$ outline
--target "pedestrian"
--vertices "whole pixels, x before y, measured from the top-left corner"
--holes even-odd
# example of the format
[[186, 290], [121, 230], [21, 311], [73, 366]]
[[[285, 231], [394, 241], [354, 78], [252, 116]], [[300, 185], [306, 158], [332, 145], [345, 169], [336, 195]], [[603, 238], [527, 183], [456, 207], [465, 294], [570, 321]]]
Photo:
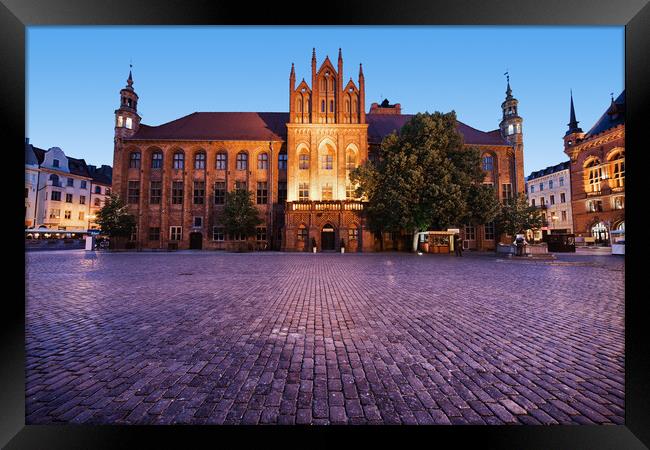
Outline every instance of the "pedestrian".
[[461, 256], [462, 258], [462, 242], [460, 238], [459, 234], [455, 234], [454, 239], [454, 243], [455, 255], [457, 256]]

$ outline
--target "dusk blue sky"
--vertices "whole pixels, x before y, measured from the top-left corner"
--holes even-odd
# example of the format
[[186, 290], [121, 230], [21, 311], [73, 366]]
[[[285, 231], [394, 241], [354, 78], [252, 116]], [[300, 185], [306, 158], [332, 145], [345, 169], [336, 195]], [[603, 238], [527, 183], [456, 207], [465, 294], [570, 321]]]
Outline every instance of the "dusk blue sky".
[[328, 54], [335, 65], [339, 46], [343, 50], [345, 78], [357, 81], [359, 66], [362, 62], [366, 83], [366, 111], [372, 103], [387, 98], [393, 103], [401, 103], [403, 113], [455, 110], [460, 121], [485, 132], [498, 128], [506, 85], [504, 74], [508, 69], [514, 96], [519, 100], [519, 113], [523, 118], [525, 174], [566, 160], [562, 143], [569, 119], [569, 93], [572, 88], [577, 116], [584, 131], [588, 131], [609, 105], [611, 92], [616, 96], [624, 89], [624, 27], [495, 27], [489, 26], [294, 27], [114, 27], [27, 27], [27, 135], [33, 145], [46, 149], [57, 145], [69, 156], [85, 159], [91, 165], [112, 164], [114, 112], [119, 102], [119, 90], [125, 86], [131, 60], [133, 64], [134, 87], [139, 96], [138, 108], [144, 124], [158, 125], [198, 111], [288, 111], [288, 80], [291, 63], [295, 63], [297, 83], [304, 77], [309, 83], [312, 48], [316, 47], [318, 66]]

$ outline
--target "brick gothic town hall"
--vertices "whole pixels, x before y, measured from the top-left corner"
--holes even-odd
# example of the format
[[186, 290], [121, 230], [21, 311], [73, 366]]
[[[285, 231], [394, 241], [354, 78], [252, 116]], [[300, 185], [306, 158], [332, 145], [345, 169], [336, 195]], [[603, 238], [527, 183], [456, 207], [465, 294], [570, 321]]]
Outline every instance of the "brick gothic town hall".
[[[143, 125], [137, 109], [139, 99], [130, 73], [125, 87], [121, 91], [120, 107], [116, 110], [113, 185], [114, 190], [127, 200], [130, 211], [137, 217], [136, 246], [143, 248], [185, 248], [226, 249], [228, 244], [245, 238], [226, 234], [218, 221], [224, 206], [226, 191], [245, 188], [254, 194], [254, 202], [264, 220], [253, 238], [260, 247], [291, 251], [306, 251], [313, 237], [319, 250], [338, 250], [343, 241], [347, 251], [374, 251], [380, 248], [379, 241], [367, 228], [360, 215], [364, 204], [349, 181], [350, 170], [375, 156], [383, 138], [402, 127], [413, 115], [401, 114], [400, 104], [372, 104], [367, 114], [365, 108], [365, 77], [360, 63], [357, 81], [345, 80], [341, 50], [335, 67], [327, 56], [318, 68], [315, 49], [311, 61], [311, 83], [303, 79], [297, 83], [293, 65], [289, 77], [289, 112], [197, 112], [158, 126]], [[485, 182], [492, 185], [500, 199], [507, 199], [524, 190], [522, 120], [517, 111], [518, 102], [513, 96], [508, 82], [505, 100], [502, 104], [503, 118], [497, 129], [484, 133], [458, 121], [457, 126], [466, 144], [481, 149]], [[469, 248], [494, 249], [496, 240], [493, 223], [480, 226], [461, 226], [461, 237], [468, 241]], [[384, 248], [391, 249], [393, 241], [387, 234]]]

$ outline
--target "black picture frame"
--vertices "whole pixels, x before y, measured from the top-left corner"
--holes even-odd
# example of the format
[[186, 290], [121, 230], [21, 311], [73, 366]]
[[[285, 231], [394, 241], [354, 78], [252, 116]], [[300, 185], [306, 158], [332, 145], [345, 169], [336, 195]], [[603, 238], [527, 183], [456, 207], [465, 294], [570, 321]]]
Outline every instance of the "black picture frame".
[[[24, 334], [24, 272], [23, 223], [19, 212], [24, 210], [17, 189], [11, 189], [11, 209], [15, 208], [10, 227], [17, 237], [4, 240], [14, 246], [5, 258], [17, 273], [6, 281], [14, 293], [4, 297], [4, 325], [1, 339], [3, 362], [0, 366], [2, 397], [0, 404], [0, 443], [6, 448], [100, 448], [167, 447], [179, 442], [191, 449], [190, 440], [205, 439], [213, 445], [225, 444], [224, 435], [237, 438], [239, 447], [252, 437], [263, 439], [266, 445], [273, 440], [293, 439], [284, 445], [311, 445], [314, 433], [334, 443], [341, 441], [330, 432], [337, 431], [382, 441], [397, 434], [398, 442], [405, 446], [406, 439], [419, 438], [424, 445], [450, 447], [441, 440], [453, 442], [454, 448], [469, 444], [482, 448], [587, 449], [642, 449], [650, 445], [649, 339], [644, 311], [645, 295], [634, 295], [642, 279], [643, 236], [641, 230], [640, 176], [643, 154], [642, 134], [643, 112], [650, 103], [649, 87], [650, 71], [650, 6], [646, 0], [613, 1], [609, 0], [549, 1], [530, 0], [392, 1], [329, 3], [325, 7], [283, 4], [275, 1], [262, 4], [192, 0], [176, 1], [3, 0], [0, 6], [0, 64], [5, 155], [9, 154], [13, 186], [20, 186], [22, 157], [25, 135], [25, 72], [26, 26], [35, 25], [299, 25], [322, 24], [357, 25], [625, 25], [626, 147], [630, 147], [626, 177], [626, 204], [633, 205], [626, 219], [626, 287], [625, 291], [626, 379], [625, 426], [586, 426], [328, 427], [324, 428], [278, 427], [147, 427], [44, 425], [25, 425]], [[567, 65], [557, 70], [568, 70], [575, 61], [571, 52], [580, 53], [567, 43]], [[564, 104], [559, 113], [565, 114]]]

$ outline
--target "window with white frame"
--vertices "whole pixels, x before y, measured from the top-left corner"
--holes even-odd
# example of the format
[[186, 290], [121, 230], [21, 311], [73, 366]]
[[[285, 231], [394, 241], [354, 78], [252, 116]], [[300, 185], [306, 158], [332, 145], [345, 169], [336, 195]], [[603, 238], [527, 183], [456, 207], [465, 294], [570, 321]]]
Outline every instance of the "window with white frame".
[[170, 240], [175, 241], [180, 241], [182, 238], [182, 226], [171, 226], [170, 229]]

